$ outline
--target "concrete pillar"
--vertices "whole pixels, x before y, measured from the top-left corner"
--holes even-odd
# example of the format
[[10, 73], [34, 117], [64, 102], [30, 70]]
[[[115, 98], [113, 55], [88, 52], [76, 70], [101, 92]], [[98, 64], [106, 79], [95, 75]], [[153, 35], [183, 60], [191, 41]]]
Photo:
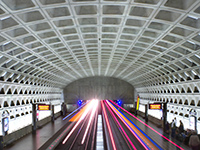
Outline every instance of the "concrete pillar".
[[37, 123], [37, 115], [36, 104], [32, 104], [32, 133], [36, 133]]
[[135, 102], [135, 115], [137, 116], [138, 111], [137, 113], [138, 110], [137, 109], [137, 102]]
[[3, 136], [0, 136], [0, 150], [3, 150]]
[[54, 109], [54, 105], [51, 105], [51, 121], [54, 122], [55, 120]]
[[162, 118], [163, 120], [163, 132], [166, 132], [166, 128], [165, 127], [167, 123], [167, 103], [163, 103], [163, 110], [162, 108], [163, 114]]
[[145, 104], [145, 121], [148, 122], [148, 104]]

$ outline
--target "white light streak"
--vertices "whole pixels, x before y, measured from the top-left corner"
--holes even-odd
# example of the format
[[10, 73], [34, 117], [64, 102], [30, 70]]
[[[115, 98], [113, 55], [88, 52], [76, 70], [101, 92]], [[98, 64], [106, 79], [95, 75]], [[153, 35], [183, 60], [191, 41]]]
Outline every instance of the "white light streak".
[[94, 101], [92, 102], [94, 102], [93, 106], [92, 110], [93, 108], [92, 113], [90, 116], [90, 118], [85, 131], [83, 138], [81, 142], [82, 145], [84, 142], [89, 129], [89, 127], [93, 118], [94, 118], [95, 112], [96, 112], [98, 103]]
[[93, 103], [92, 100], [89, 104], [88, 102], [88, 109], [87, 107], [86, 112], [85, 110], [81, 117], [75, 125], [67, 136], [63, 141], [62, 144], [65, 144], [66, 142], [72, 134], [77, 127], [80, 123], [85, 117], [89, 111], [90, 110], [93, 108]]

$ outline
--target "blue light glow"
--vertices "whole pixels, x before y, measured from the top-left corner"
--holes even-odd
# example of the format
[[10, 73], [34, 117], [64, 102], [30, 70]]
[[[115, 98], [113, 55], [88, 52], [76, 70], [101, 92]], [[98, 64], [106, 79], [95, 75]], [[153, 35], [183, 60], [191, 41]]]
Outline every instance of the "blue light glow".
[[120, 107], [122, 105], [122, 101], [121, 100], [117, 100], [117, 103]]
[[82, 100], [79, 100], [78, 103], [79, 107], [82, 103]]

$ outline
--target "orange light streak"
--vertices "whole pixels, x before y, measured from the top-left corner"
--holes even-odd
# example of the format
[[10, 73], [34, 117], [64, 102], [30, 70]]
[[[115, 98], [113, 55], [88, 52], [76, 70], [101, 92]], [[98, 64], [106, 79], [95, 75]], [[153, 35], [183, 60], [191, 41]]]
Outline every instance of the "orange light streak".
[[85, 110], [85, 111], [80, 113], [82, 114], [81, 117], [78, 115], [79, 119], [75, 125], [66, 137], [63, 141], [62, 144], [65, 144], [66, 142], [75, 130], [80, 123], [85, 117], [90, 110], [92, 109], [93, 105], [92, 101], [91, 101], [83, 108], [86, 108], [81, 111]]
[[69, 121], [70, 122], [78, 121], [79, 119], [88, 108], [89, 106], [90, 101], [89, 103], [82, 108], [76, 115], [72, 117]]

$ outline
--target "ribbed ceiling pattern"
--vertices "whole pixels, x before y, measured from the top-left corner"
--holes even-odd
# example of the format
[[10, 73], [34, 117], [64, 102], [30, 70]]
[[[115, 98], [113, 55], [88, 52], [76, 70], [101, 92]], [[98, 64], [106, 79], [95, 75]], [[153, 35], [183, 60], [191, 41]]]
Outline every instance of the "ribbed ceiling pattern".
[[119, 78], [127, 81], [136, 87], [147, 86], [153, 85], [153, 82], [159, 78], [161, 80], [168, 80], [171, 78], [176, 78], [184, 81], [188, 79], [192, 80], [199, 79], [200, 73], [200, 18], [200, 0], [0, 0], [0, 72], [1, 80], [20, 83], [25, 83], [38, 82], [42, 85], [57, 87], [62, 88], [71, 82], [81, 78], [93, 76], [107, 76]]

